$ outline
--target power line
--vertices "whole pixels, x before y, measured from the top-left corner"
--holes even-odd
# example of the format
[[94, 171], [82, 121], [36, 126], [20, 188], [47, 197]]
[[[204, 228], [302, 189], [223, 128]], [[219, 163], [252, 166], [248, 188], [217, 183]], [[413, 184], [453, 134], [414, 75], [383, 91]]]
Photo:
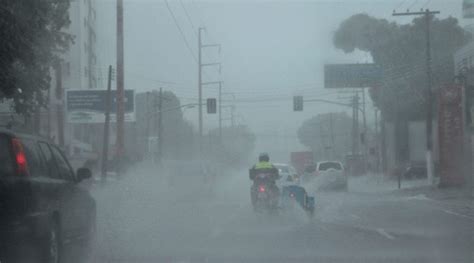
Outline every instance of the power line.
[[191, 18], [190, 19], [189, 13], [188, 13], [186, 8], [182, 1], [183, 0], [179, 0], [180, 4], [183, 9], [186, 16], [189, 22], [190, 23], [194, 33], [196, 36], [197, 38], [197, 30], [196, 30]]
[[414, 7], [418, 2], [418, 0], [414, 0], [414, 2], [410, 5], [408, 9], [412, 9], [412, 7]]
[[182, 37], [187, 47], [195, 62], [198, 63], [198, 62], [197, 58], [192, 49], [186, 38], [184, 33], [179, 24], [174, 14], [169, 5], [168, 0], [165, 0], [166, 5], [172, 17], [174, 22]]
[[429, 4], [431, 3], [431, 0], [427, 0], [423, 6], [421, 7], [424, 8]]
[[407, 0], [404, 0], [402, 1], [394, 8], [395, 10], [400, 8]]

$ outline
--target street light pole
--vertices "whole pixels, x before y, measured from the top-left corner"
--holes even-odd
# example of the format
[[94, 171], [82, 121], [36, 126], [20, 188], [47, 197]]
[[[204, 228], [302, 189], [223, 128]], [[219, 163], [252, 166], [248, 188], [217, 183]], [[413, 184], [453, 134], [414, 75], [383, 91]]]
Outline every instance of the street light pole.
[[163, 151], [163, 113], [162, 109], [163, 99], [163, 94], [162, 89], [161, 87], [159, 92], [158, 115], [158, 126], [158, 164], [161, 164]]

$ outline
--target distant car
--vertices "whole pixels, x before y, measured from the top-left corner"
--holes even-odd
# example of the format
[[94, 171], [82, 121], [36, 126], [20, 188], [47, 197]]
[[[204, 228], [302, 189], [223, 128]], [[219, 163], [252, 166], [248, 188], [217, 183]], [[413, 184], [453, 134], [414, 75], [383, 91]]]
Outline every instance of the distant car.
[[280, 179], [279, 181], [284, 184], [287, 183], [296, 183], [299, 179], [299, 177], [296, 170], [293, 166], [287, 164], [281, 163], [274, 163], [273, 165], [278, 169], [280, 177]]
[[409, 179], [413, 179], [426, 178], [427, 176], [427, 168], [425, 164], [419, 163], [413, 163], [408, 166], [403, 173], [404, 178]]
[[91, 177], [91, 171], [86, 168], [81, 168], [74, 172], [65, 156], [59, 148], [41, 137], [0, 129], [0, 262], [23, 262], [18, 259], [26, 255], [23, 248], [32, 249], [37, 252], [40, 262], [62, 262], [65, 245], [77, 244], [86, 253], [95, 235], [96, 206], [95, 201], [84, 187], [80, 187], [79, 183], [83, 180]]
[[338, 161], [321, 161], [316, 164], [314, 176], [318, 177], [316, 179], [318, 184], [318, 188], [322, 190], [335, 189], [348, 190], [348, 182], [344, 167], [342, 163]]

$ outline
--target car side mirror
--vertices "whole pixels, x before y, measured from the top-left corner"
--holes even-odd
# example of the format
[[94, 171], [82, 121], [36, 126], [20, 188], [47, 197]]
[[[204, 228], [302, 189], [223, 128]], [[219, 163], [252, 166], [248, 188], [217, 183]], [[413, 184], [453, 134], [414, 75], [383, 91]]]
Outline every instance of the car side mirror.
[[77, 171], [77, 176], [78, 182], [80, 182], [86, 179], [88, 179], [92, 177], [92, 173], [90, 169], [86, 168], [79, 168]]

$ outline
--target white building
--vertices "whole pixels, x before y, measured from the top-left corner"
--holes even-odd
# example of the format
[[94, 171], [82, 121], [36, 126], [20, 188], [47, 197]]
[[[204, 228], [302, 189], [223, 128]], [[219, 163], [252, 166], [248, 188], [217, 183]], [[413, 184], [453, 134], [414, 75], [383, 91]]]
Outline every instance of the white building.
[[[97, 17], [96, 4], [95, 0], [78, 0], [70, 2], [69, 15], [71, 23], [65, 31], [74, 36], [74, 43], [71, 44], [67, 52], [62, 55], [63, 61], [60, 67], [52, 71], [52, 79], [50, 93], [50, 99], [49, 108], [43, 111], [41, 115], [41, 133], [54, 139], [57, 143], [62, 144], [72, 152], [72, 143], [77, 141], [81, 142], [85, 141], [86, 137], [85, 127], [67, 124], [65, 101], [66, 90], [89, 89], [96, 89], [98, 85], [97, 71], [97, 62], [96, 47], [97, 43], [96, 26]], [[76, 143], [80, 145], [84, 143]]]
[[74, 36], [74, 44], [71, 45], [69, 51], [64, 55], [63, 74], [63, 85], [64, 89], [93, 89], [97, 88], [97, 68], [96, 45], [97, 40], [96, 31], [96, 23], [97, 15], [95, 5], [95, 0], [79, 0], [75, 1], [71, 1], [69, 12], [71, 23], [69, 27], [68, 32]]

